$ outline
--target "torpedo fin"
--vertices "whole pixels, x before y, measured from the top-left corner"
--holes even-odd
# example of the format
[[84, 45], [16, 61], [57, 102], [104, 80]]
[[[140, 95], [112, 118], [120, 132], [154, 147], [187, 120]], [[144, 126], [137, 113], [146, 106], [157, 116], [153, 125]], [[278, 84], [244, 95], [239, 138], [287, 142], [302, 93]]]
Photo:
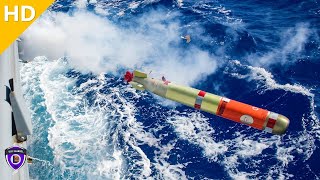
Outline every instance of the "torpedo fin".
[[145, 78], [147, 78], [147, 74], [136, 70], [133, 72], [134, 76], [134, 77]]
[[143, 85], [133, 81], [129, 82], [129, 84], [131, 84], [133, 88], [134, 88], [141, 91], [145, 90], [145, 89]]

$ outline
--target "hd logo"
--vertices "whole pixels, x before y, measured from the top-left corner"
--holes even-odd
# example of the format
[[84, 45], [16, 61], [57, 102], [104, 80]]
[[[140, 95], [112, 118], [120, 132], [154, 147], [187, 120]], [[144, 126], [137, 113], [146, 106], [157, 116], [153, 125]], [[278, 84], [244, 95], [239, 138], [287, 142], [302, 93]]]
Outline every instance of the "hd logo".
[[0, 54], [14, 42], [46, 9], [55, 1], [53, 0], [0, 0], [0, 35], [1, 39], [0, 44]]
[[[20, 7], [16, 5], [16, 6], [13, 7], [13, 10], [10, 10], [9, 6], [4, 6], [4, 21], [8, 22], [9, 20], [9, 16], [13, 16], [15, 22], [19, 21], [19, 14], [21, 15], [20, 18], [21, 21], [24, 22], [32, 21], [34, 19], [35, 15], [35, 9], [31, 6], [22, 6]], [[27, 16], [27, 13], [29, 13], [29, 16]]]

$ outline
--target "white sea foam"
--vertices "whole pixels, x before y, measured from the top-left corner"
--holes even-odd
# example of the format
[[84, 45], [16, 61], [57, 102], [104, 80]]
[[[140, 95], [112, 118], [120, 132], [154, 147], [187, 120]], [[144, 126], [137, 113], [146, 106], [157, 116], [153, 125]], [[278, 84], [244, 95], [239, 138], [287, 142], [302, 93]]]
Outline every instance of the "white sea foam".
[[100, 15], [105, 16], [109, 15], [109, 14], [108, 10], [104, 8], [105, 7], [99, 4], [97, 4], [94, 9], [95, 12]]
[[[81, 94], [75, 95], [69, 90], [74, 90], [74, 79], [67, 78], [65, 74], [68, 69], [68, 66], [65, 61], [61, 60], [57, 61], [46, 61], [39, 59], [26, 64], [29, 66], [34, 65], [39, 71], [27, 71], [27, 73], [36, 74], [40, 75], [40, 83], [27, 85], [32, 87], [33, 85], [38, 88], [40, 86], [44, 93], [45, 103], [47, 110], [50, 114], [54, 125], [49, 130], [49, 145], [53, 150], [55, 160], [55, 164], [59, 165], [62, 171], [70, 171], [75, 174], [80, 175], [97, 175], [94, 170], [97, 168], [98, 173], [109, 172], [100, 177], [115, 178], [119, 179], [120, 177], [122, 161], [119, 151], [115, 150], [109, 154], [110, 149], [105, 149], [108, 141], [98, 140], [105, 135], [104, 131], [107, 125], [104, 121], [104, 115], [103, 111], [98, 111], [87, 106], [81, 97]], [[97, 163], [98, 168], [91, 161], [96, 161], [95, 155], [105, 158], [109, 158], [108, 162], [113, 162], [108, 166], [104, 166], [103, 161], [101, 165]], [[24, 68], [22, 71], [22, 75], [26, 75], [23, 70], [28, 70]], [[33, 81], [29, 77], [25, 76], [24, 78]], [[29, 82], [25, 81], [25, 83], [31, 83]], [[111, 174], [110, 172], [115, 172]]]
[[248, 67], [252, 72], [251, 76], [250, 77], [256, 80], [264, 81], [266, 88], [270, 90], [275, 89], [281, 89], [292, 92], [302, 94], [308, 96], [312, 98], [314, 97], [314, 94], [312, 93], [311, 92], [312, 89], [308, 89], [304, 87], [301, 85], [296, 84], [292, 85], [287, 83], [288, 84], [281, 85], [283, 84], [279, 84], [273, 79], [273, 75], [269, 72], [264, 69], [265, 68], [249, 66]]
[[178, 6], [181, 7], [183, 6], [183, 0], [176, 0]]
[[[52, 118], [54, 125], [49, 128], [49, 137], [48, 135], [49, 145], [53, 150], [55, 161], [61, 168], [63, 172], [69, 171], [75, 174], [88, 176], [95, 175], [96, 165], [89, 161], [99, 161], [98, 157], [111, 158], [113, 162], [108, 168], [107, 172], [116, 172], [113, 174], [108, 174], [105, 178], [119, 178], [121, 174], [121, 158], [119, 158], [116, 148], [108, 149], [107, 141], [101, 137], [107, 137], [105, 129], [106, 130], [109, 124], [105, 120], [106, 114], [98, 108], [92, 108], [87, 105], [87, 103], [80, 94], [75, 94], [75, 79], [69, 78], [64, 75], [69, 70], [65, 60], [54, 61], [49, 62], [40, 77], [40, 86], [44, 93], [46, 107]], [[74, 169], [75, 166], [80, 166], [76, 169]], [[93, 154], [90, 152], [96, 152]]]
[[75, 0], [73, 4], [78, 8], [81, 9], [85, 9], [87, 6], [89, 1], [87, 0], [76, 0], [76, 2]]
[[133, 2], [130, 3], [129, 6], [130, 9], [135, 9], [139, 7], [140, 3], [138, 2], [133, 1]]
[[220, 132], [215, 132], [214, 128], [212, 128], [208, 122], [209, 119], [204, 117], [201, 113], [197, 112], [193, 113], [178, 113], [171, 117], [168, 117], [168, 122], [174, 126], [179, 138], [186, 140], [190, 143], [198, 146], [203, 149], [203, 155], [208, 158], [209, 161], [217, 162], [223, 165], [230, 176], [234, 179], [246, 179], [255, 177], [259, 172], [250, 172], [240, 171], [236, 168], [241, 164], [242, 160], [240, 159], [249, 159], [253, 157], [261, 156], [263, 150], [269, 147], [273, 143], [272, 141], [268, 142], [268, 141], [263, 142], [255, 140], [248, 139], [248, 137], [240, 133], [237, 136], [239, 137], [232, 139], [228, 139], [220, 141], [215, 140], [215, 137], [222, 133]]
[[[184, 84], [190, 84], [215, 71], [217, 67], [217, 62], [215, 57], [208, 52], [190, 44], [187, 51], [171, 44], [177, 44], [181, 41], [180, 36], [181, 26], [179, 21], [173, 19], [180, 14], [173, 12], [168, 14], [160, 10], [147, 13], [135, 20], [135, 27], [130, 26], [123, 28], [104, 18], [83, 10], [75, 12], [71, 15], [60, 12], [56, 13], [52, 12], [45, 15], [29, 27], [23, 35], [24, 58], [29, 59], [39, 55], [45, 55], [50, 59], [56, 59], [65, 56], [69, 57], [70, 66], [84, 72], [92, 72], [96, 74], [105, 73], [112, 73], [117, 74], [118, 70], [122, 68], [129, 69], [139, 69], [148, 72], [151, 70], [155, 72], [160, 72], [173, 81]], [[97, 6], [99, 14], [107, 13], [100, 10], [103, 7]]]
[[[49, 61], [44, 57], [39, 57], [28, 63], [23, 65], [22, 72], [22, 81], [24, 92], [30, 95], [37, 90], [41, 94], [33, 96], [28, 96], [27, 100], [33, 108], [33, 119], [37, 119], [39, 114], [35, 112], [40, 104], [32, 104], [35, 100], [35, 96], [42, 96], [45, 103], [41, 104], [50, 114], [46, 117], [52, 124], [48, 131], [48, 145], [53, 150], [54, 159], [50, 172], [55, 177], [92, 177], [96, 179], [120, 179], [126, 177], [150, 178], [153, 166], [157, 172], [155, 176], [187, 179], [183, 169], [184, 165], [180, 164], [172, 164], [168, 163], [167, 154], [171, 151], [170, 145], [163, 147], [159, 144], [159, 140], [153, 136], [153, 134], [145, 130], [142, 124], [135, 119], [135, 109], [134, 105], [123, 97], [122, 93], [132, 93], [133, 100], [141, 96], [130, 88], [120, 87], [113, 87], [108, 94], [99, 93], [99, 90], [112, 83], [117, 80], [108, 78], [101, 74], [97, 78], [86, 81], [79, 85], [79, 87], [75, 86], [76, 79], [67, 76], [66, 73], [71, 70], [66, 60], [62, 59], [55, 61]], [[155, 162], [151, 162], [145, 153], [139, 146], [144, 144], [156, 148], [156, 157]], [[95, 102], [89, 106], [84, 95], [89, 92], [94, 92]], [[41, 141], [46, 147], [43, 137], [40, 137], [35, 134], [31, 144]], [[36, 126], [37, 130], [47, 131], [45, 126], [40, 127], [42, 122], [37, 122]], [[122, 138], [126, 144], [123, 149], [118, 146]]]
[[[50, 114], [45, 111], [44, 94], [40, 87], [40, 82], [39, 78], [44, 70], [46, 66], [47, 61], [46, 57], [38, 57], [34, 59], [33, 63], [21, 63], [21, 80], [22, 88], [27, 104], [31, 110], [31, 116], [33, 127], [33, 135], [28, 137], [29, 138], [28, 145], [29, 154], [28, 155], [32, 156], [35, 160], [30, 168], [30, 172], [31, 178], [37, 179], [36, 175], [45, 169], [48, 174], [57, 173], [61, 172], [59, 168], [57, 168], [51, 160], [50, 148], [47, 146], [42, 146], [46, 140], [45, 134], [47, 133], [49, 127], [52, 122]], [[37, 146], [39, 147], [35, 149], [31, 147]], [[40, 148], [40, 153], [38, 152]]]
[[100, 160], [97, 165], [97, 169], [94, 174], [97, 175], [99, 175], [101, 177], [108, 177], [111, 179], [119, 179], [122, 177], [120, 176], [121, 170], [120, 172], [122, 165], [123, 162], [122, 157], [122, 152], [120, 151], [115, 151], [112, 155], [112, 157], [115, 159], [108, 159]]
[[238, 155], [245, 158], [248, 157], [256, 156], [260, 154], [261, 154], [264, 149], [268, 148], [268, 145], [264, 143], [260, 143], [260, 142], [247, 139], [243, 140], [242, 139], [241, 143], [236, 144], [235, 147], [239, 147], [237, 149], [237, 155]]
[[198, 145], [203, 148], [204, 151], [203, 154], [213, 161], [217, 161], [219, 155], [224, 153], [229, 149], [226, 145], [220, 142], [216, 142], [213, 137], [214, 133], [215, 133], [214, 129], [210, 126], [208, 122], [208, 118], [206, 118], [200, 113], [194, 113], [186, 114], [188, 113], [183, 113], [168, 118], [168, 122], [174, 126], [176, 131], [180, 138], [187, 140], [194, 144]]
[[156, 178], [165, 179], [175, 180], [178, 179], [183, 180], [188, 178], [184, 171], [182, 170], [185, 168], [185, 164], [171, 164], [167, 162], [171, 151], [174, 147], [175, 146], [175, 142], [173, 141], [167, 144], [162, 146], [160, 151], [157, 151], [156, 154], [155, 160], [157, 163], [155, 164], [155, 168], [156, 168], [161, 172], [160, 174], [156, 176]]
[[307, 88], [301, 85], [297, 84], [280, 84], [275, 81], [273, 75], [265, 69], [261, 67], [257, 67], [248, 65], [242, 65], [239, 60], [235, 60], [231, 62], [231, 63], [239, 67], [242, 67], [250, 70], [250, 74], [243, 74], [235, 72], [229, 74], [239, 79], [243, 79], [254, 80], [258, 81], [263, 82], [263, 86], [265, 87], [265, 90], [269, 90], [280, 89], [291, 92], [305, 95], [313, 99], [315, 95], [311, 92], [312, 90], [311, 88]]
[[267, 66], [278, 63], [282, 65], [292, 63], [298, 61], [300, 57], [304, 57], [302, 55], [305, 49], [306, 44], [313, 35], [317, 37], [315, 29], [309, 28], [309, 24], [305, 23], [299, 23], [295, 27], [289, 28], [283, 32], [278, 35], [280, 39], [279, 46], [264, 54], [252, 54], [248, 56], [248, 61], [255, 66]]

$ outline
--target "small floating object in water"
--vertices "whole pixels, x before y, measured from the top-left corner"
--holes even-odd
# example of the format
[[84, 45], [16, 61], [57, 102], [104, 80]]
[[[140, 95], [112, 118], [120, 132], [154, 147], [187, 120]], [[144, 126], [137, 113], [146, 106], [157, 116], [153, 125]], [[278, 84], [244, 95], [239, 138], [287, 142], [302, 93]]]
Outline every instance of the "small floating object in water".
[[189, 35], [185, 35], [187, 36], [181, 36], [181, 38], [186, 40], [187, 43], [190, 43], [191, 41], [191, 36]]

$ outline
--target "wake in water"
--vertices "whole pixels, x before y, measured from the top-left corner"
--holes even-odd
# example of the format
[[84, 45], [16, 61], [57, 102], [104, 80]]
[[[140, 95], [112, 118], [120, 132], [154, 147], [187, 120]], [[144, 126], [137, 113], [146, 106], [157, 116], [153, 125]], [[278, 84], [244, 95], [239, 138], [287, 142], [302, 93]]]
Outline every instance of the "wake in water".
[[[32, 97], [31, 101], [36, 97], [31, 95], [41, 93], [42, 102], [30, 105], [33, 112], [37, 109], [42, 109], [33, 114], [34, 124], [41, 125], [46, 125], [42, 122], [36, 120], [44, 118], [41, 115], [47, 111], [50, 115], [47, 117], [51, 125], [48, 129], [48, 144], [40, 141], [47, 138], [44, 136], [40, 137], [36, 136], [32, 138], [31, 145], [39, 144], [37, 149], [31, 152], [43, 159], [47, 158], [46, 153], [43, 153], [41, 147], [46, 151], [51, 148], [54, 159], [49, 160], [55, 167], [48, 167], [44, 164], [40, 164], [33, 166], [36, 174], [44, 169], [38, 166], [45, 166], [49, 179], [54, 177], [83, 179], [82, 178], [114, 179], [127, 178], [139, 175], [142, 178], [150, 177], [151, 173], [151, 162], [139, 146], [145, 144], [158, 148], [159, 157], [155, 160], [160, 162], [152, 167], [164, 172], [160, 173], [159, 176], [174, 176], [173, 172], [177, 170], [179, 177], [181, 174], [179, 166], [173, 166], [169, 172], [164, 166], [166, 162], [162, 149], [167, 147], [160, 147], [158, 143], [158, 139], [151, 133], [143, 129], [142, 124], [136, 121], [134, 115], [135, 109], [133, 105], [130, 101], [136, 100], [139, 96], [130, 89], [125, 88], [122, 84], [116, 87], [112, 87], [118, 80], [114, 78], [109, 78], [102, 74], [97, 77], [91, 77], [80, 83], [78, 73], [72, 71], [65, 60], [61, 59], [57, 61], [47, 61], [44, 57], [40, 57], [22, 67], [22, 83], [30, 85], [30, 81], [39, 82], [30, 87], [33, 89], [25, 89], [26, 93], [26, 97]], [[41, 135], [41, 129], [35, 128], [34, 135]], [[31, 72], [39, 75], [36, 79], [34, 75], [27, 76]], [[128, 101], [122, 96], [129, 96], [133, 99]]]

